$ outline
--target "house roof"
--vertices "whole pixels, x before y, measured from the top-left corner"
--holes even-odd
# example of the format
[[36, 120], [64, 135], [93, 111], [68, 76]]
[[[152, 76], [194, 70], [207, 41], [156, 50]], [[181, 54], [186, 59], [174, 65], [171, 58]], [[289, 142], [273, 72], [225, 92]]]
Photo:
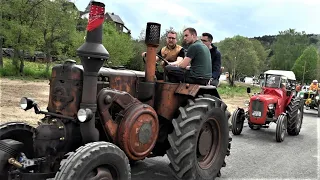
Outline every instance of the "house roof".
[[124, 23], [121, 18], [117, 15], [116, 14], [107, 12], [106, 14], [110, 17], [112, 21], [120, 24], [124, 25]]

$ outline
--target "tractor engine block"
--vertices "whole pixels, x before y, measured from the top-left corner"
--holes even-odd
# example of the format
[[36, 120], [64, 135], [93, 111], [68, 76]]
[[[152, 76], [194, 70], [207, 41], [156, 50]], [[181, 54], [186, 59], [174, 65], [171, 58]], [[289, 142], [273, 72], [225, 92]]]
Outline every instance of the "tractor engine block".
[[46, 160], [41, 167], [46, 169], [41, 171], [44, 172], [51, 171], [56, 168], [51, 166], [55, 166], [59, 167], [59, 162], [63, 157], [66, 152], [72, 151], [79, 147], [82, 142], [79, 125], [68, 120], [62, 120], [57, 118], [53, 118], [45, 117], [36, 129], [33, 139], [34, 143], [34, 147], [35, 157], [40, 158], [46, 157]]
[[159, 125], [157, 113], [155, 111], [152, 107], [139, 101], [128, 93], [120, 91], [108, 89], [107, 88], [100, 91], [98, 95], [98, 107], [101, 119], [108, 134], [111, 138], [115, 144], [119, 145], [131, 160], [140, 160], [148, 156], [154, 147], [158, 137], [159, 129]]

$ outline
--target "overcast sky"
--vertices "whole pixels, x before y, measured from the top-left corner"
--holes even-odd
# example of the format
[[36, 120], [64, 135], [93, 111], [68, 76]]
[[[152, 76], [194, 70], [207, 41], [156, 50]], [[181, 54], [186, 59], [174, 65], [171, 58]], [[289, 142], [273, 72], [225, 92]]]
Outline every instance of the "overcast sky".
[[[236, 35], [240, 35], [250, 37], [268, 35], [275, 35], [279, 32], [291, 28], [301, 32], [320, 34], [320, 0], [96, 0], [104, 3], [106, 6], [106, 12], [113, 12], [121, 17], [127, 27], [131, 30], [133, 38], [137, 38], [142, 30], [146, 28], [146, 22], [155, 22], [160, 23], [162, 32], [172, 26], [175, 30], [179, 31], [186, 27], [194, 27], [200, 35], [203, 32], [208, 32], [212, 34], [215, 42], [220, 41], [227, 37], [232, 37]], [[75, 3], [79, 10], [84, 10], [91, 0], [76, 0]]]

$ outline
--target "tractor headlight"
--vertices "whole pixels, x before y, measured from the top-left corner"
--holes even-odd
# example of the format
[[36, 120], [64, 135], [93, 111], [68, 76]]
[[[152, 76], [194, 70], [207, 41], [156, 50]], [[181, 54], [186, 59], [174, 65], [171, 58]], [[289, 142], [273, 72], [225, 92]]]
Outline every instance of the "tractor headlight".
[[318, 100], [319, 100], [319, 96], [316, 96], [315, 99]]
[[22, 109], [26, 111], [30, 109], [34, 106], [34, 101], [31, 99], [26, 97], [22, 97], [20, 101], [20, 106]]
[[269, 104], [268, 107], [268, 109], [271, 109], [269, 110], [274, 109], [274, 104]]
[[90, 110], [92, 109], [88, 109], [89, 108], [85, 109], [79, 109], [78, 113], [77, 114], [78, 120], [83, 123], [84, 122], [85, 122], [91, 119], [93, 115], [92, 111]]

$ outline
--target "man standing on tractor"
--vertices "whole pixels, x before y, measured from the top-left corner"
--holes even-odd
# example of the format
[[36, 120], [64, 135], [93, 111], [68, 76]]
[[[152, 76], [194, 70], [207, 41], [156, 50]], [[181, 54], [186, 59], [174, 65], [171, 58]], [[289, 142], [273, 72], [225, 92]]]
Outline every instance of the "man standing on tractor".
[[[177, 34], [175, 31], [171, 30], [167, 32], [166, 42], [166, 46], [162, 47], [158, 52], [157, 55], [161, 56], [162, 57], [169, 62], [174, 62], [178, 60], [181, 61], [185, 56], [185, 49], [181, 46], [177, 44]], [[163, 80], [163, 74], [157, 71], [156, 72], [156, 76], [158, 80]], [[142, 57], [146, 57], [146, 52], [142, 52]], [[161, 61], [161, 65], [164, 66], [166, 62], [162, 61]], [[156, 55], [156, 60], [158, 61], [161, 59], [157, 56]]]
[[165, 68], [166, 73], [170, 82], [178, 83], [180, 82], [191, 83], [196, 84], [207, 85], [212, 76], [212, 67], [210, 51], [201, 41], [197, 39], [197, 31], [193, 28], [187, 28], [183, 31], [184, 35], [184, 40], [189, 46], [186, 55], [183, 60], [170, 63]]
[[309, 90], [316, 91], [319, 89], [318, 81], [317, 80], [313, 80], [309, 88]]
[[211, 56], [212, 66], [212, 78], [210, 82], [210, 85], [218, 86], [219, 82], [219, 79], [222, 71], [221, 66], [221, 54], [215, 45], [213, 45], [212, 40], [213, 40], [213, 36], [209, 33], [203, 33], [201, 39], [202, 42], [209, 48]]

